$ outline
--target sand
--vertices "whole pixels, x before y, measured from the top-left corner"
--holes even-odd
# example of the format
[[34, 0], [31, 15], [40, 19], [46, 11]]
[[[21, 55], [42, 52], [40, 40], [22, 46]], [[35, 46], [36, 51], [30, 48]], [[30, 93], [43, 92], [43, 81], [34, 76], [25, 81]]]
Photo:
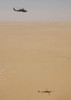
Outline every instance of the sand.
[[[26, 22], [24, 23], [0, 23], [0, 100], [71, 100], [71, 23], [63, 22], [41, 22], [37, 23], [31, 22]], [[47, 89], [53, 91], [50, 96], [47, 94], [40, 93], [38, 94], [37, 90], [45, 90]]]

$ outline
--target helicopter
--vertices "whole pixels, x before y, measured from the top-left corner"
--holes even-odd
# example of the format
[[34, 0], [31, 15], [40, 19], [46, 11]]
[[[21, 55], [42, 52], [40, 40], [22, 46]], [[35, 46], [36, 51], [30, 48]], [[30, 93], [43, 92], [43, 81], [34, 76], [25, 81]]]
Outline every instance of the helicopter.
[[38, 93], [48, 93], [48, 95], [52, 94], [50, 93], [54, 91], [44, 90], [42, 91], [38, 90]]
[[23, 13], [28, 12], [28, 11], [23, 8], [19, 9], [17, 9], [13, 8], [14, 11], [21, 12], [25, 12]]

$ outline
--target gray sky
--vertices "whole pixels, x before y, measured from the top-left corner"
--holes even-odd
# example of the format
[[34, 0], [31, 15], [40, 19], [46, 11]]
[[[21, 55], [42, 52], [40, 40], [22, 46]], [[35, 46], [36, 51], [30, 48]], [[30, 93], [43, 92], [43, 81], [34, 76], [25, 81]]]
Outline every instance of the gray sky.
[[[0, 21], [71, 21], [71, 0], [0, 0]], [[22, 7], [26, 9], [27, 10], [29, 11], [27, 13], [23, 13], [15, 12], [13, 11], [13, 7], [19, 8], [23, 8]]]

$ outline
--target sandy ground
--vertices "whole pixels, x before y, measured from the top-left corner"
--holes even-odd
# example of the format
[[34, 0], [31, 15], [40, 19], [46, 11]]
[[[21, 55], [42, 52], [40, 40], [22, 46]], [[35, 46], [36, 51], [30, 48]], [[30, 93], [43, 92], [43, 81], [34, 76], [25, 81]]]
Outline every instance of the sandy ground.
[[[71, 23], [0, 23], [0, 100], [71, 100]], [[53, 91], [50, 96], [47, 94], [41, 94], [36, 91], [41, 90], [45, 90], [47, 89]]]

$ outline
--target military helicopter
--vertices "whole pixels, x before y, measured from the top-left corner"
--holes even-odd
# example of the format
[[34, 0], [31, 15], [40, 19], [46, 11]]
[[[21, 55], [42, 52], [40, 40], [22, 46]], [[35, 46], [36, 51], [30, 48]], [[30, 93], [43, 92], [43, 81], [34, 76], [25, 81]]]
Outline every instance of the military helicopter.
[[50, 93], [55, 91], [44, 90], [42, 91], [38, 90], [38, 93], [48, 93], [48, 95], [52, 94]]
[[21, 9], [17, 9], [13, 8], [14, 11], [20, 12], [24, 12], [24, 13], [28, 11], [23, 8]]

